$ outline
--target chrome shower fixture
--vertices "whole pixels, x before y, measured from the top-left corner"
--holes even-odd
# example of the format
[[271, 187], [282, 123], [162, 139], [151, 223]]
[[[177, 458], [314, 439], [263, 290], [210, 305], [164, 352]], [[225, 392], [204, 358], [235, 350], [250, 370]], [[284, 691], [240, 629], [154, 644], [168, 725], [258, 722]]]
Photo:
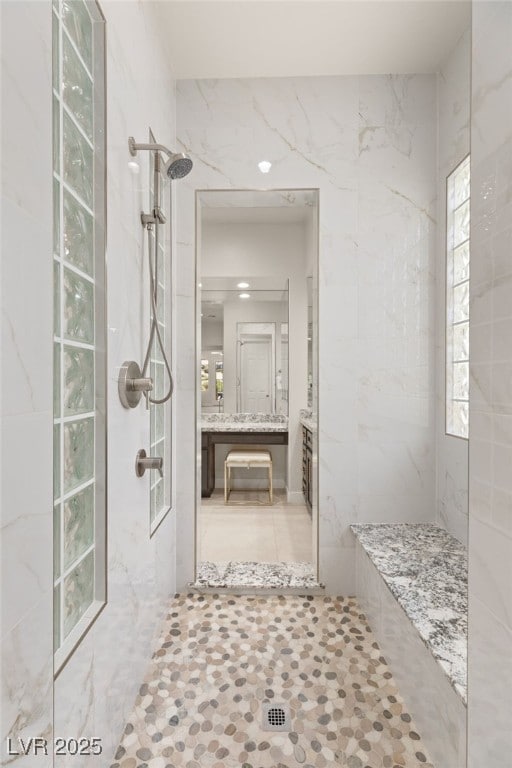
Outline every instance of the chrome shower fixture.
[[158, 152], [163, 152], [169, 159], [162, 163], [160, 170], [163, 175], [171, 180], [183, 178], [191, 171], [194, 162], [185, 154], [173, 152], [163, 145], [155, 143], [136, 143], [134, 137], [129, 137], [128, 141], [129, 151], [132, 156], [136, 156], [139, 150], [148, 150]]

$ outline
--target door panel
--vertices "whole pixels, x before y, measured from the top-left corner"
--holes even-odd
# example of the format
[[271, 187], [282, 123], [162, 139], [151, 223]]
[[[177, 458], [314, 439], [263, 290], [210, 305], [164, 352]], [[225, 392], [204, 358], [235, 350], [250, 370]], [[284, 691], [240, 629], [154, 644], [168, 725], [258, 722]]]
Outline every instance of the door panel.
[[241, 358], [240, 382], [241, 400], [241, 406], [242, 412], [251, 412], [270, 413], [272, 409], [272, 341], [270, 337], [253, 337], [247, 340], [241, 340], [240, 354]]

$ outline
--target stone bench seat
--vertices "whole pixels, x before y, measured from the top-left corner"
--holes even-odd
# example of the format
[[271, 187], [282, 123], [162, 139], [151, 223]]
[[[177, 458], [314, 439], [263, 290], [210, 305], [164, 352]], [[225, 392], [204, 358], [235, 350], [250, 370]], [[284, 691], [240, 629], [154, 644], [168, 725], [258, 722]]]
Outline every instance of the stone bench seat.
[[404, 695], [407, 700], [427, 742], [431, 741], [435, 768], [465, 766], [465, 727], [467, 688], [467, 552], [463, 545], [443, 529], [432, 524], [363, 524], [350, 526], [356, 540], [356, 567], [357, 595]]

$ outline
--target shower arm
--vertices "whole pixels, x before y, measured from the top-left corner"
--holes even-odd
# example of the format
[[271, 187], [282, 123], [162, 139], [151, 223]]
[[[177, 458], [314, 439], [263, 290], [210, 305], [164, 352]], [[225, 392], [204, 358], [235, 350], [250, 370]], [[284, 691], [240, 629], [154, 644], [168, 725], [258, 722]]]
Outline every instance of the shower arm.
[[128, 142], [130, 154], [133, 156], [136, 156], [138, 150], [146, 150], [161, 151], [170, 156], [173, 154], [168, 148], [163, 145], [155, 143], [136, 143], [134, 137], [129, 137]]

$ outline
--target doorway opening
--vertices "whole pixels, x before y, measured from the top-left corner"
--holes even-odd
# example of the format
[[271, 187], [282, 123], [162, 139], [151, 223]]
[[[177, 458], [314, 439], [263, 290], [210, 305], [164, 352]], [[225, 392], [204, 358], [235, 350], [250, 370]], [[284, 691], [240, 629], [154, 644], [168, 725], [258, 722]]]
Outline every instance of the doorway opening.
[[[318, 190], [233, 191], [208, 190], [196, 193], [197, 244], [197, 382], [197, 420], [201, 443], [196, 502], [196, 586], [220, 589], [266, 588], [311, 589], [318, 587], [317, 398], [317, 347]], [[236, 450], [239, 463], [231, 476], [229, 499], [224, 496], [225, 459]], [[262, 456], [267, 464], [259, 466]]]

